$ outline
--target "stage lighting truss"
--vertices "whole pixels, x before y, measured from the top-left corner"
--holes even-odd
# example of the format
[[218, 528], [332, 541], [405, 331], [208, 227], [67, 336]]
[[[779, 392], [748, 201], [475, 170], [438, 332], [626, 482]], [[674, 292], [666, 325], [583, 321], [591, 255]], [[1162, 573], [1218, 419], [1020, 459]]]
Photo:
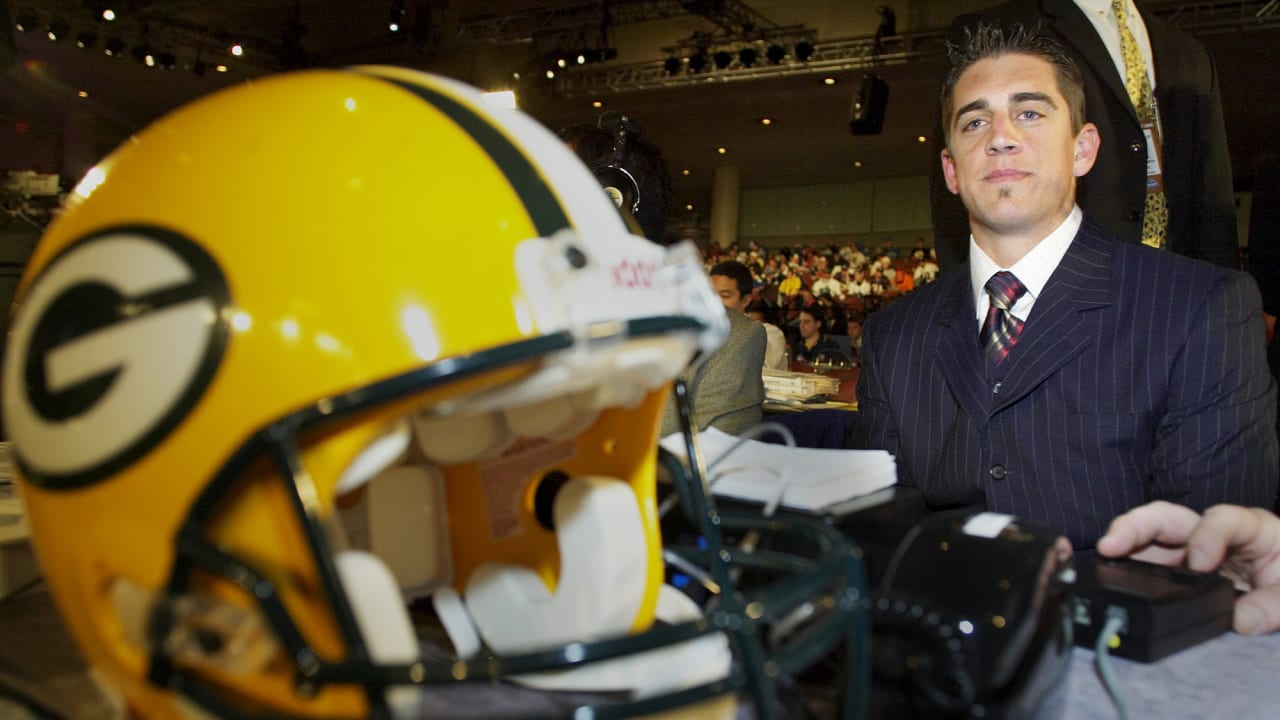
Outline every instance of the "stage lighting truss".
[[726, 42], [718, 38], [708, 44], [705, 35], [697, 38], [703, 45], [663, 47], [663, 58], [642, 63], [574, 68], [555, 77], [553, 91], [567, 97], [711, 82], [746, 80], [784, 75], [827, 74], [858, 70], [872, 70], [879, 67], [942, 58], [945, 52], [946, 30], [896, 35], [881, 41], [878, 46], [871, 37], [819, 42], [810, 33]]

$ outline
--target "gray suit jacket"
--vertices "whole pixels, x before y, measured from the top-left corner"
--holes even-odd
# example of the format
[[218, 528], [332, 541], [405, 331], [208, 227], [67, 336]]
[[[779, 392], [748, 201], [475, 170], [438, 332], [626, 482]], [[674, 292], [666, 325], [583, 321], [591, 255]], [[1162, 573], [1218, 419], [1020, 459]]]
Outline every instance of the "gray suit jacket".
[[[1166, 238], [1169, 250], [1231, 268], [1240, 268], [1232, 174], [1216, 70], [1208, 52], [1195, 38], [1139, 7], [1152, 47], [1157, 85], [1155, 91], [1163, 133], [1163, 182], [1170, 214]], [[1089, 21], [1072, 0], [1014, 0], [955, 19], [950, 38], [957, 42], [962, 29], [983, 21], [1042, 23], [1072, 52], [1083, 76], [1087, 119], [1097, 125], [1102, 142], [1093, 169], [1079, 181], [1077, 202], [1092, 222], [1127, 241], [1140, 242], [1146, 187], [1146, 157], [1144, 136], [1122, 80], [1109, 53]], [[969, 231], [968, 216], [959, 198], [950, 194], [942, 180], [940, 162], [934, 162], [931, 184], [935, 244], [940, 266], [947, 271], [967, 261]]]
[[[730, 434], [737, 435], [761, 423], [764, 394], [762, 373], [766, 344], [766, 333], [762, 324], [735, 310], [726, 310], [730, 323], [730, 332], [724, 344], [713, 353], [695, 360], [681, 375], [688, 385], [693, 404], [693, 420], [699, 431], [711, 426]], [[679, 430], [674, 401], [670, 399], [664, 409], [661, 432], [664, 436]]]
[[1115, 516], [1145, 502], [1161, 498], [1200, 510], [1221, 502], [1274, 508], [1279, 474], [1275, 427], [1276, 387], [1266, 367], [1260, 300], [1256, 285], [1247, 275], [1113, 238], [1086, 220], [1033, 307], [1017, 345], [995, 371], [982, 356], [967, 264], [870, 315], [864, 328], [858, 418], [851, 445], [895, 453], [900, 483], [919, 487], [931, 508], [970, 506], [1016, 515], [1065, 534], [1077, 550], [1091, 549]]

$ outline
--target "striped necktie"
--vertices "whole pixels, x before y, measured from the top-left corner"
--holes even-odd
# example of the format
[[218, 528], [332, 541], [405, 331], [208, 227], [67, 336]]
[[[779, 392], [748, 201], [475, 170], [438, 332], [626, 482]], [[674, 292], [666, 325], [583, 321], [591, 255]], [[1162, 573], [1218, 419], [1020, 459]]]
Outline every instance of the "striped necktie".
[[990, 297], [990, 306], [980, 332], [980, 340], [987, 356], [994, 366], [1000, 364], [1017, 342], [1024, 323], [1012, 315], [1010, 309], [1026, 291], [1026, 287], [1011, 272], [1001, 271], [993, 275], [983, 287]]
[[[1125, 69], [1125, 84], [1126, 90], [1141, 122], [1154, 122], [1156, 113], [1152, 89], [1145, 62], [1138, 44], [1129, 27], [1125, 0], [1112, 0], [1112, 10], [1116, 18]], [[1164, 247], [1168, 218], [1168, 211], [1164, 192], [1150, 192], [1146, 194], [1142, 233], [1142, 243], [1155, 247]]]

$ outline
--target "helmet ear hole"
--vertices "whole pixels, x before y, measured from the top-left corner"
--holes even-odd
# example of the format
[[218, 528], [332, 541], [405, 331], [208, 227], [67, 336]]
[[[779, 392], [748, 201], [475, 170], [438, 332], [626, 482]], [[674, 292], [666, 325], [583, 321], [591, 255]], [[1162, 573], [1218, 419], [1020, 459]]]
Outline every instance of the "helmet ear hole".
[[562, 488], [570, 480], [567, 475], [559, 471], [552, 471], [544, 476], [535, 490], [533, 503], [535, 516], [542, 527], [549, 531], [555, 532], [554, 505], [555, 499]]

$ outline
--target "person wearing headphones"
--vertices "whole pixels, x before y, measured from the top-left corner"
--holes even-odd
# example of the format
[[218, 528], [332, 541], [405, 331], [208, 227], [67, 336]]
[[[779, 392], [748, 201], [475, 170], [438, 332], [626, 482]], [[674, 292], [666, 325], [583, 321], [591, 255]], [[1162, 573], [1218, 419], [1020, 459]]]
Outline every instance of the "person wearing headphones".
[[[601, 185], [618, 206], [627, 222], [656, 244], [664, 244], [666, 223], [671, 201], [670, 175], [660, 149], [639, 136], [639, 124], [627, 115], [611, 112], [603, 114], [597, 124], [580, 123], [563, 128], [558, 135], [592, 171]], [[765, 328], [738, 310], [726, 308], [730, 328], [727, 340], [714, 352], [696, 357], [680, 376], [687, 384], [693, 408], [693, 420], [699, 431], [714, 427], [729, 434], [738, 435], [761, 423], [765, 393], [761, 372], [764, 362], [767, 344]], [[668, 400], [662, 416], [661, 433], [664, 437], [680, 430], [675, 404]]]

